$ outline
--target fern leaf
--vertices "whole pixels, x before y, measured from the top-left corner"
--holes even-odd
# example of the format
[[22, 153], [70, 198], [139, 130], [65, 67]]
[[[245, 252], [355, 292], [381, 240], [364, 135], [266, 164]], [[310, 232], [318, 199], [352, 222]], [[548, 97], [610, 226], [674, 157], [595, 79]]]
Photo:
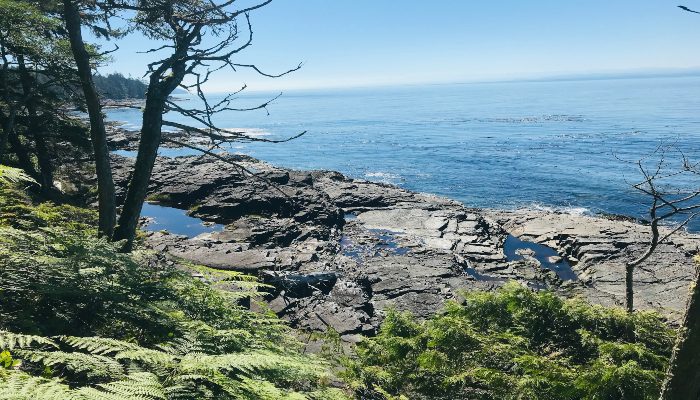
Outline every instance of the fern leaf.
[[143, 348], [140, 349], [121, 352], [115, 355], [115, 359], [120, 360], [140, 361], [153, 367], [172, 367], [177, 361], [175, 357], [167, 353], [161, 351]]
[[21, 350], [16, 354], [25, 360], [51, 367], [63, 367], [68, 370], [77, 374], [83, 374], [89, 378], [107, 378], [118, 379], [124, 376], [124, 368], [119, 362], [109, 357], [75, 352]]
[[144, 372], [142, 373], [130, 374], [127, 378], [122, 380], [99, 385], [95, 388], [83, 388], [78, 391], [84, 397], [91, 400], [167, 400], [165, 389], [155, 374]]
[[86, 337], [60, 336], [59, 340], [73, 348], [86, 351], [92, 354], [103, 355], [115, 354], [121, 352], [142, 350], [143, 349], [139, 345], [115, 339], [99, 337]]
[[20, 169], [9, 167], [4, 165], [0, 165], [0, 184], [14, 184], [23, 182], [32, 183], [37, 183], [34, 179], [22, 170]]
[[5, 349], [11, 350], [15, 348], [28, 348], [35, 344], [50, 346], [58, 349], [58, 345], [52, 340], [43, 336], [21, 334], [5, 331], [0, 331], [0, 349], [4, 350]]
[[20, 371], [10, 371], [4, 378], [0, 379], [2, 386], [0, 390], [0, 400], [87, 400], [85, 397], [73, 391], [66, 385], [55, 379], [48, 379], [32, 376]]

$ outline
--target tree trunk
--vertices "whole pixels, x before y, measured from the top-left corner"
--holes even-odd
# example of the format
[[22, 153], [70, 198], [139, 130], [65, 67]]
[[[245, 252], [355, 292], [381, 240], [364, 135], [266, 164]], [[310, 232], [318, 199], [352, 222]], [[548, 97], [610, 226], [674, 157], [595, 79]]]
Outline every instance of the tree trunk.
[[631, 261], [626, 264], [626, 308], [629, 313], [634, 312], [633, 296], [634, 298], [633, 285], [634, 268], [641, 264], [649, 258], [655, 251], [659, 243], [660, 232], [659, 231], [659, 224], [660, 220], [656, 215], [657, 211], [656, 204], [656, 198], [649, 214], [652, 216], [651, 227], [651, 238], [648, 246], [645, 252], [635, 260]]
[[661, 400], [695, 400], [700, 399], [700, 275], [696, 275], [696, 279], [688, 303], [682, 327], [679, 332], [677, 340], [663, 387], [661, 396]]
[[[122, 251], [132, 251], [135, 234], [143, 204], [147, 195], [148, 186], [157, 155], [158, 150], [161, 139], [162, 115], [167, 94], [161, 94], [157, 84], [151, 84], [149, 90], [143, 114], [143, 121], [138, 151], [133, 171], [114, 236], [114, 240], [127, 240]], [[152, 78], [152, 83], [156, 80]]]
[[9, 71], [9, 63], [5, 48], [4, 38], [0, 34], [0, 55], [2, 56], [3, 64], [0, 70], [0, 82], [2, 85], [3, 97], [5, 101], [8, 112], [7, 117], [3, 120], [2, 129], [0, 133], [0, 164], [6, 163], [6, 155], [8, 151], [8, 143], [9, 137], [14, 130], [14, 125], [17, 112], [17, 108], [13, 103], [10, 93], [9, 79], [8, 75]]
[[71, 0], [64, 0], [64, 18], [78, 72], [86, 102], [90, 121], [90, 133], [95, 159], [95, 164], [98, 186], [99, 222], [98, 228], [100, 236], [112, 237], [116, 219], [116, 202], [115, 191], [110, 162], [104, 122], [98, 95], [93, 81], [89, 55], [85, 48], [81, 32], [81, 22], [79, 12]]
[[140, 141], [136, 161], [114, 236], [114, 240], [126, 240], [122, 250], [127, 252], [132, 250], [139, 218], [147, 193], [151, 175], [157, 156], [158, 149], [161, 142], [163, 115], [168, 97], [182, 81], [186, 73], [186, 62], [183, 58], [187, 55], [188, 41], [178, 44], [176, 53], [172, 57], [172, 61], [164, 64], [151, 74], [144, 107]]
[[2, 131], [0, 134], [0, 164], [6, 163], [6, 155], [8, 152], [8, 142], [11, 134], [13, 135], [16, 116], [16, 107], [11, 106], [9, 113], [2, 125]]
[[634, 310], [634, 302], [633, 297], [634, 299], [633, 281], [634, 269], [634, 265], [627, 264], [626, 267], [626, 309], [628, 313], [632, 313]]
[[43, 195], [50, 195], [53, 188], [53, 169], [51, 164], [51, 160], [46, 143], [46, 139], [38, 115], [36, 94], [32, 89], [34, 82], [26, 67], [24, 56], [20, 55], [17, 58], [21, 84], [26, 102], [29, 120], [28, 128], [30, 135], [34, 138], [39, 168], [39, 181]]
[[17, 132], [13, 130], [14, 131], [9, 132], [8, 141], [12, 150], [17, 156], [18, 162], [19, 167], [23, 170], [34, 179], [38, 181], [40, 179], [38, 174], [35, 169], [29, 153], [26, 147], [22, 143]]

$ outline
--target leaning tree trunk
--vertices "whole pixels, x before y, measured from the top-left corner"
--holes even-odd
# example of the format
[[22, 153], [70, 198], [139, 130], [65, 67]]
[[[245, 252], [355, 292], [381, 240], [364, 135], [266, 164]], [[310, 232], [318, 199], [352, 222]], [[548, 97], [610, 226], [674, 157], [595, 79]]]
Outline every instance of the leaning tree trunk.
[[92, 69], [90, 65], [90, 57], [85, 47], [81, 32], [81, 22], [78, 10], [71, 0], [64, 0], [64, 17], [73, 55], [76, 63], [88, 111], [90, 123], [90, 133], [95, 159], [95, 166], [97, 175], [99, 219], [98, 229], [101, 236], [111, 238], [113, 233], [116, 219], [116, 202], [115, 191], [110, 162], [105, 126], [98, 95], [92, 77]]
[[122, 249], [127, 252], [132, 250], [139, 218], [143, 204], [146, 198], [151, 175], [157, 156], [162, 134], [163, 115], [168, 97], [181, 84], [186, 72], [186, 64], [184, 58], [187, 54], [187, 46], [178, 46], [178, 50], [167, 65], [163, 65], [151, 74], [147, 91], [138, 151], [134, 168], [119, 218], [118, 224], [115, 230], [114, 239], [126, 241]]
[[29, 120], [29, 134], [34, 137], [36, 151], [39, 167], [39, 173], [41, 189], [44, 195], [50, 195], [53, 185], [53, 170], [46, 142], [46, 136], [39, 120], [36, 93], [34, 93], [32, 88], [34, 81], [26, 67], [24, 56], [18, 55], [18, 69], [20, 73], [20, 79], [27, 108]]
[[155, 93], [149, 89], [143, 115], [143, 121], [138, 151], [131, 178], [114, 235], [114, 240], [126, 240], [123, 251], [131, 251], [135, 237], [135, 234], [143, 204], [147, 195], [148, 186], [157, 155], [159, 145], [161, 140], [162, 114], [166, 98], [159, 93]]
[[661, 400], [695, 400], [700, 399], [700, 275], [696, 275], [696, 279], [688, 302], [682, 327], [679, 332], [678, 336], [662, 391]]

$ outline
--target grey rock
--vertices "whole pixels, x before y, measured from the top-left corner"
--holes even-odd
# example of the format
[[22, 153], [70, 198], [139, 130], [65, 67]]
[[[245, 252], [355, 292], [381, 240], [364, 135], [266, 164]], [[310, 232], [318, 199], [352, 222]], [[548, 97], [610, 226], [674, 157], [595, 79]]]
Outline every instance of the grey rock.
[[[148, 246], [177, 258], [219, 269], [232, 269], [257, 274], [275, 287], [268, 299], [270, 308], [297, 328], [322, 331], [331, 327], [348, 340], [376, 331], [388, 307], [410, 311], [420, 317], [429, 317], [462, 290], [492, 290], [512, 279], [536, 290], [547, 288], [564, 295], [575, 295], [603, 305], [621, 305], [624, 300], [624, 261], [644, 248], [647, 228], [634, 222], [530, 210], [508, 211], [468, 209], [460, 203], [440, 197], [407, 191], [396, 186], [351, 179], [332, 171], [301, 172], [276, 168], [246, 156], [230, 156], [230, 160], [258, 172], [262, 178], [248, 177], [232, 165], [205, 157], [158, 158], [149, 193], [166, 199], [167, 205], [192, 210], [192, 216], [227, 225], [224, 231], [191, 238], [155, 233], [147, 237]], [[661, 245], [658, 252], [634, 278], [639, 308], [658, 310], [674, 321], [680, 317], [689, 285], [696, 271], [692, 256], [698, 252], [697, 236], [678, 234], [671, 243]], [[524, 261], [507, 260], [502, 246], [508, 233], [554, 248], [562, 256], [549, 259], [552, 264], [568, 260], [579, 280], [562, 282], [555, 272], [541, 267], [530, 252]], [[121, 196], [133, 161], [115, 157], [115, 175]], [[113, 144], [131, 142], [129, 137], [114, 136]], [[358, 217], [346, 221], [342, 216], [351, 211]]]

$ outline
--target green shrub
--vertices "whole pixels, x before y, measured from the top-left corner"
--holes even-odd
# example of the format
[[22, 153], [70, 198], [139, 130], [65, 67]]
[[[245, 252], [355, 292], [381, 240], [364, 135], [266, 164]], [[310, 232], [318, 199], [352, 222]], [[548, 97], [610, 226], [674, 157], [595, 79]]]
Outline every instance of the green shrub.
[[389, 312], [377, 337], [363, 341], [357, 346], [357, 358], [346, 360], [345, 378], [361, 398], [380, 399], [597, 399], [657, 399], [675, 334], [658, 315], [644, 312], [629, 314], [622, 310], [593, 306], [579, 300], [564, 300], [549, 292], [534, 292], [512, 282], [494, 293], [475, 292], [464, 294], [464, 304], [450, 303], [442, 313], [425, 322], [419, 322], [407, 313]]
[[290, 329], [273, 314], [254, 313], [238, 305], [241, 298], [255, 296], [259, 285], [252, 277], [235, 273], [226, 274], [227, 292], [192, 277], [190, 271], [168, 266], [155, 254], [142, 251], [126, 254], [118, 252], [118, 245], [95, 237], [93, 211], [47, 203], [34, 206], [20, 185], [21, 180], [3, 180], [0, 174], [0, 342], [0, 399], [26, 400], [35, 399], [334, 399], [344, 398], [342, 392], [327, 388], [329, 365], [317, 357], [305, 355]]

